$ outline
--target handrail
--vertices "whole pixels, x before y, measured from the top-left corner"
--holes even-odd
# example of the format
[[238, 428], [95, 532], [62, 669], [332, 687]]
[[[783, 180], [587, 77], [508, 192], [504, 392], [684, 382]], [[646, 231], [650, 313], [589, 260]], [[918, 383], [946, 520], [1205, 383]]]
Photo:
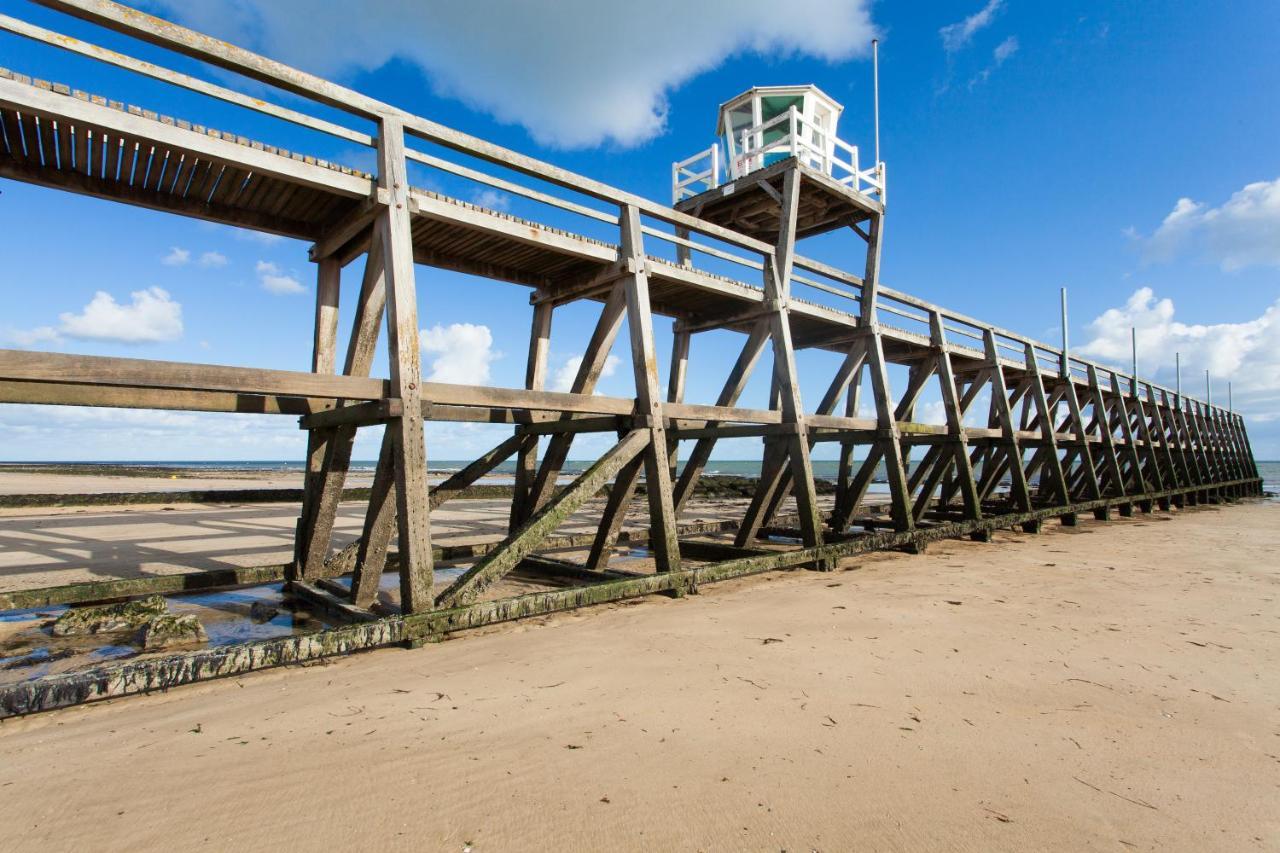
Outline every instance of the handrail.
[[[407, 133], [414, 137], [620, 207], [633, 207], [644, 215], [764, 256], [772, 257], [775, 247], [756, 239], [545, 162], [436, 123], [327, 80], [109, 0], [31, 0], [40, 5], [221, 68], [370, 121], [399, 120]], [[375, 146], [374, 136], [103, 48], [0, 14], [0, 29], [289, 122], [365, 146]], [[426, 165], [603, 222], [618, 222], [615, 216], [410, 149], [405, 156]], [[1059, 349], [882, 286], [877, 298], [896, 301], [1031, 347], [1060, 363], [1063, 354]], [[802, 118], [793, 107], [786, 113], [747, 131], [756, 135], [785, 121], [797, 131], [789, 134], [796, 148], [820, 154], [816, 144], [802, 137], [806, 126], [843, 152], [856, 153], [857, 149]], [[811, 259], [796, 256], [794, 265], [859, 288], [862, 279]], [[854, 174], [855, 189], [863, 182], [882, 195], [885, 191], [883, 162]], [[756, 263], [699, 243], [663, 235], [667, 239], [696, 251], [752, 266]], [[1144, 379], [1143, 386], [1219, 413], [1227, 410]], [[860, 301], [860, 295], [845, 293], [807, 278], [799, 282]], [[1073, 360], [1118, 376], [1130, 376], [1114, 368], [1068, 356]], [[999, 348], [1017, 350], [999, 341]]]

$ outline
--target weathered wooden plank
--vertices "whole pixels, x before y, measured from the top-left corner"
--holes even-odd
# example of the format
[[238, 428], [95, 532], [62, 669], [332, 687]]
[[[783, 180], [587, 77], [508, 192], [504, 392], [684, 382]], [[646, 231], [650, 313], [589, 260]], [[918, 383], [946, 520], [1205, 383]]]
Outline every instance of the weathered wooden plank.
[[[1095, 369], [1091, 365], [1086, 368], [1088, 380], [1089, 395], [1094, 411], [1094, 417], [1102, 442], [1103, 457], [1112, 485], [1111, 496], [1125, 496], [1129, 492], [1116, 449], [1114, 430], [1116, 425], [1111, 415], [1110, 405], [1117, 403], [1114, 395], [1109, 404], [1104, 395]], [[1127, 430], [1127, 419], [1123, 414], [1119, 417]]]
[[[665, 422], [663, 398], [660, 390], [650, 302], [648, 277], [644, 269], [645, 254], [640, 214], [635, 206], [625, 206], [621, 213], [622, 256], [630, 262], [632, 271], [623, 281], [636, 396], [637, 421], [648, 423], [648, 444], [643, 453], [647, 498], [650, 511], [651, 535], [650, 545], [658, 572], [677, 571], [680, 562]], [[625, 513], [625, 497], [616, 515]], [[621, 521], [612, 520], [611, 525]]]
[[385, 429], [382, 440], [361, 537], [357, 546], [351, 589], [352, 604], [366, 609], [372, 605], [377, 595], [381, 577], [386, 567], [391, 539], [397, 527], [395, 434]]
[[240, 393], [225, 391], [198, 391], [97, 385], [61, 382], [54, 383], [0, 380], [0, 403], [107, 407], [304, 416], [327, 411], [335, 405], [334, 397], [305, 397]]
[[[309, 487], [309, 493], [298, 528], [296, 551], [300, 559], [299, 574], [305, 580], [316, 580], [324, 573], [331, 546], [332, 533], [343, 491], [359, 422], [348, 421], [351, 413], [338, 414], [342, 409], [355, 408], [345, 404], [334, 412], [336, 424], [322, 424], [312, 429], [325, 451], [320, 467]], [[382, 234], [374, 238], [367, 258], [344, 362], [344, 374], [348, 376], [366, 376], [371, 370], [386, 301], [386, 280]], [[365, 404], [382, 408], [387, 405], [382, 399]]]
[[379, 188], [389, 191], [389, 201], [376, 223], [383, 251], [387, 298], [387, 322], [391, 396], [402, 399], [403, 413], [386, 427], [394, 436], [395, 471], [402, 611], [408, 615], [432, 608], [433, 567], [427, 487], [427, 467], [422, 415], [421, 356], [409, 205], [409, 186], [404, 150], [404, 127], [398, 119], [383, 118], [378, 133]]
[[[39, 115], [65, 123], [105, 129], [114, 135], [128, 135], [224, 164], [238, 164], [253, 169], [255, 173], [297, 183], [354, 198], [364, 197], [370, 190], [370, 183], [362, 178], [226, 141], [215, 137], [75, 98], [0, 78], [0, 101], [27, 114]], [[162, 177], [159, 168], [153, 176], [157, 181]]]
[[956, 378], [948, 349], [942, 318], [939, 312], [935, 311], [930, 314], [931, 339], [938, 350], [937, 369], [948, 428], [952, 438], [952, 453], [966, 518], [981, 519], [981, 505], [973, 470], [970, 462], [966, 434], [963, 423], [966, 411], [957, 392]]
[[0, 380], [13, 380], [138, 388], [233, 392], [237, 393], [301, 397], [320, 397], [374, 400], [389, 396], [386, 380], [253, 368], [44, 352], [37, 353], [14, 350], [0, 350]]
[[[319, 374], [333, 374], [336, 369], [336, 349], [341, 267], [329, 258], [318, 263], [313, 343], [312, 372]], [[305, 564], [309, 535], [303, 535], [315, 513], [314, 504], [321, 487], [321, 477], [331, 432], [313, 430], [308, 432], [308, 443], [304, 481], [304, 499], [295, 539], [295, 566], [300, 570]]]

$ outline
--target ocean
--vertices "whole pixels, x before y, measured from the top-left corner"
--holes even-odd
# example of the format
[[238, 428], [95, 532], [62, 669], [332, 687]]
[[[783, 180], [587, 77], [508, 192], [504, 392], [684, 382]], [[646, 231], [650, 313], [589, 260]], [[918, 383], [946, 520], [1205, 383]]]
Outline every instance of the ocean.
[[[44, 465], [127, 466], [131, 468], [178, 468], [208, 471], [255, 471], [289, 473], [302, 470], [302, 461], [284, 460], [237, 461], [205, 461], [179, 460], [138, 462], [121, 460], [86, 462], [10, 463], [2, 464], [40, 467]], [[758, 476], [760, 468], [759, 460], [712, 460], [708, 464], [705, 474], [712, 475], [750, 477]], [[1280, 496], [1280, 461], [1257, 461], [1259, 472], [1264, 481], [1264, 490]], [[838, 461], [814, 459], [812, 464], [816, 478], [832, 481], [838, 479]], [[429, 469], [436, 474], [449, 474], [469, 464], [471, 460], [429, 459]], [[562, 474], [571, 476], [585, 470], [592, 460], [568, 460]], [[376, 460], [352, 460], [353, 472], [372, 472], [376, 466]], [[496, 467], [492, 473], [498, 477], [514, 475], [515, 461], [511, 460]]]

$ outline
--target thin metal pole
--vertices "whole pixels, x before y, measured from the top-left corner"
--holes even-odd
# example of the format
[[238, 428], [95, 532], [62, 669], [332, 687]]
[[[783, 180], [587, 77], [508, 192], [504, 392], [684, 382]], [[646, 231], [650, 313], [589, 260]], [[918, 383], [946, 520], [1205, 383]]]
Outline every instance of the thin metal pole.
[[1062, 362], [1065, 363], [1068, 358], [1068, 348], [1066, 340], [1066, 288], [1061, 288], [1062, 298]]
[[1181, 395], [1181, 376], [1180, 353], [1175, 353], [1175, 362], [1176, 378], [1175, 393], [1180, 401]]
[[1137, 352], [1136, 327], [1131, 327], [1131, 389], [1135, 397], [1137, 392], [1137, 377], [1138, 373], [1137, 362]]
[[1230, 380], [1228, 383], [1228, 412], [1233, 412], [1233, 403], [1232, 384]]
[[1205, 372], [1206, 388], [1206, 404], [1212, 405], [1211, 387], [1210, 372], [1206, 368]]
[[872, 39], [873, 55], [873, 112], [874, 134], [874, 156], [876, 165], [880, 164], [880, 126], [879, 117], [878, 72], [878, 39]]

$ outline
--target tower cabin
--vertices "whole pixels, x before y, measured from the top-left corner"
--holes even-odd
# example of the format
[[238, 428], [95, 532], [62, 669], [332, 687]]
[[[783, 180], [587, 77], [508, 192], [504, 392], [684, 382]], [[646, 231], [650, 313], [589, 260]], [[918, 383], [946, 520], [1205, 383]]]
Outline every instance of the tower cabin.
[[885, 170], [883, 162], [862, 163], [858, 147], [841, 140], [836, 131], [844, 107], [815, 85], [755, 87], [719, 105], [715, 142], [708, 148], [672, 165], [672, 204], [676, 209], [773, 243], [778, 235], [780, 217], [779, 196], [786, 171], [798, 168], [801, 185], [796, 238], [810, 236], [861, 222], [883, 209], [885, 197]]

